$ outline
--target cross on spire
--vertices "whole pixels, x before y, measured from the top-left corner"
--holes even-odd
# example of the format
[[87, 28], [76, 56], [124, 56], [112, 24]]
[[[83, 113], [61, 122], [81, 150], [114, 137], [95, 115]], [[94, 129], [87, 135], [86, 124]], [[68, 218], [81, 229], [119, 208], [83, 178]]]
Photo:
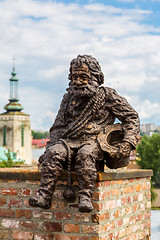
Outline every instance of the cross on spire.
[[15, 61], [16, 59], [14, 54], [13, 56], [13, 60], [12, 58], [13, 62], [13, 67], [15, 70]]

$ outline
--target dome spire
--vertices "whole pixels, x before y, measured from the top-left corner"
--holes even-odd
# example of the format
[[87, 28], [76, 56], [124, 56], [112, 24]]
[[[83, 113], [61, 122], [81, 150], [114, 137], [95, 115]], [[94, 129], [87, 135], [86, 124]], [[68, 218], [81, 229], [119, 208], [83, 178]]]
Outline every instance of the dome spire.
[[7, 112], [14, 111], [19, 111], [23, 110], [23, 109], [22, 105], [18, 103], [19, 99], [18, 98], [18, 78], [16, 77], [15, 66], [15, 58], [13, 55], [13, 70], [11, 74], [12, 74], [12, 77], [9, 79], [10, 83], [10, 94], [9, 103], [3, 108], [7, 110]]

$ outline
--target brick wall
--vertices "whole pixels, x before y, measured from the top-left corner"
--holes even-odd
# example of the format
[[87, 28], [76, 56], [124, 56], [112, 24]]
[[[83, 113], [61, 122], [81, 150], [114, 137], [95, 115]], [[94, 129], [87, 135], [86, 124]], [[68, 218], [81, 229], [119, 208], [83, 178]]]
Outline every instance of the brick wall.
[[[143, 170], [131, 171], [131, 170], [102, 173], [97, 174], [97, 179], [96, 186], [93, 193], [93, 202], [94, 210], [90, 213], [80, 213], [78, 210], [78, 203], [68, 203], [63, 200], [63, 192], [65, 188], [66, 182], [64, 174], [58, 182], [54, 195], [51, 209], [47, 210], [36, 208], [31, 208], [28, 204], [28, 198], [37, 194], [39, 174], [36, 169], [0, 169], [0, 239], [33, 240], [94, 240], [131, 240], [150, 239], [150, 235], [151, 221], [150, 223], [151, 211], [150, 177], [153, 171], [147, 170]], [[73, 187], [77, 190], [76, 176], [73, 176], [74, 180]]]

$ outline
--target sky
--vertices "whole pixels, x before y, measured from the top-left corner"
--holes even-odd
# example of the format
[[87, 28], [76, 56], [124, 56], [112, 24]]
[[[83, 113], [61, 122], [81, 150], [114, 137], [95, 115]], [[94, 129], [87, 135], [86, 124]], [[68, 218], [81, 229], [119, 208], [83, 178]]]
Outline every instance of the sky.
[[97, 1], [91, 0], [74, 1], [68, 0], [15, 0], [0, 0], [0, 113], [6, 111], [2, 108], [8, 103], [9, 95], [9, 81], [13, 67], [13, 56], [15, 56], [15, 67], [19, 81], [19, 99], [24, 108], [24, 112], [30, 115], [32, 129], [48, 131], [52, 124], [58, 111], [60, 103], [68, 85], [68, 77], [70, 61], [78, 55], [86, 54], [94, 56], [100, 64], [105, 77], [105, 81], [104, 86], [114, 88], [121, 95], [126, 98], [139, 114], [141, 123], [155, 123], [158, 127], [160, 124], [160, 9], [160, 0], [101, 0]]

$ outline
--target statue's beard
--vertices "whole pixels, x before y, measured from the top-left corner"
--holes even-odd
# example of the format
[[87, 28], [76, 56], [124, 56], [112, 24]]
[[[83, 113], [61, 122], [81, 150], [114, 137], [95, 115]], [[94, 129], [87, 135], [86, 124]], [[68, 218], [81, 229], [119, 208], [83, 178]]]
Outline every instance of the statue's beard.
[[95, 85], [92, 81], [91, 83], [86, 84], [88, 85], [85, 85], [81, 86], [83, 85], [78, 86], [76, 85], [72, 85], [70, 84], [69, 88], [67, 90], [69, 94], [73, 96], [78, 98], [85, 97], [91, 97], [96, 94], [97, 88], [98, 88], [98, 84], [96, 83]]

